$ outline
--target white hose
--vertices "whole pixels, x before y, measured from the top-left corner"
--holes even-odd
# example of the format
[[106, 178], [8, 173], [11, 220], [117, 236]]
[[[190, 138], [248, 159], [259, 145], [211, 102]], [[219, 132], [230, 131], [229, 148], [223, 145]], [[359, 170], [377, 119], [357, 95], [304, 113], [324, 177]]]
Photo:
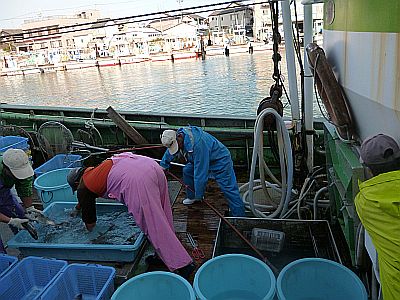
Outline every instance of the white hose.
[[[247, 191], [243, 194], [243, 201], [247, 207], [249, 207], [255, 216], [265, 218], [274, 218], [279, 215], [282, 216], [287, 212], [289, 201], [291, 200], [293, 180], [293, 161], [291, 143], [289, 133], [282, 118], [274, 109], [266, 108], [258, 115], [255, 123], [254, 136], [254, 142], [249, 182], [239, 188], [242, 192], [247, 187]], [[275, 116], [277, 132], [281, 174], [282, 182], [279, 182], [272, 174], [272, 173], [264, 161], [263, 142], [264, 135], [263, 131], [264, 125], [264, 119], [267, 115], [271, 115]], [[278, 187], [281, 192], [281, 199], [278, 207], [268, 215], [260, 211], [259, 208], [270, 209], [275, 207], [272, 206], [256, 204], [254, 202], [254, 191], [260, 189], [260, 186], [255, 186], [256, 183], [262, 184], [261, 187], [264, 191], [264, 193], [268, 198], [270, 193], [266, 192], [268, 187]], [[257, 161], [258, 158], [259, 164], [260, 179], [255, 180], [255, 176]], [[275, 185], [265, 180], [265, 172], [272, 178], [275, 183]]]

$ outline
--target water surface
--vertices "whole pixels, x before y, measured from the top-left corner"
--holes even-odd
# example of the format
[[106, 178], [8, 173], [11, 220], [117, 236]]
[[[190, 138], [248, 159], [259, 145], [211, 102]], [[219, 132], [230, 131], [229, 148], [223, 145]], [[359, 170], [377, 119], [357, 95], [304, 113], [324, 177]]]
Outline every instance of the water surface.
[[[128, 65], [77, 70], [21, 76], [12, 76], [0, 77], [0, 102], [12, 104], [98, 108], [105, 109], [110, 105], [119, 110], [127, 110], [143, 112], [204, 114], [221, 115], [254, 116], [259, 102], [269, 94], [270, 87], [273, 83], [272, 76], [273, 70], [272, 51], [249, 54], [232, 55], [228, 57], [223, 56], [207, 57], [205, 61], [193, 59], [159, 62], [147, 62]], [[282, 73], [286, 78], [285, 57], [283, 52]], [[285, 115], [290, 115], [290, 107], [286, 106]], [[288, 102], [283, 99], [284, 104]]]

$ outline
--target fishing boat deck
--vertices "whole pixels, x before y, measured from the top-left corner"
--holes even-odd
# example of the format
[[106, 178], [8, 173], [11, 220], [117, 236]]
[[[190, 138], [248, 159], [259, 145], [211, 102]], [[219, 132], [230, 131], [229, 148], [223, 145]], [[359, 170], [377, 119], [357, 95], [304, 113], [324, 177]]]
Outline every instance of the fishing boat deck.
[[[188, 239], [185, 233], [190, 233], [197, 242], [206, 257], [198, 260], [194, 260], [196, 264], [196, 268], [189, 278], [189, 280], [192, 284], [197, 269], [208, 260], [212, 258], [218, 227], [221, 219], [204, 203], [197, 203], [189, 206], [183, 205], [182, 200], [186, 197], [185, 190], [179, 182], [172, 180], [169, 183], [169, 189], [174, 219], [174, 225], [177, 236], [190, 255], [192, 256], [192, 248]], [[103, 262], [87, 262], [113, 266], [116, 270], [116, 286], [118, 286], [131, 277], [145, 272], [154, 271], [167, 271], [166, 265], [146, 265], [145, 258], [149, 255], [153, 254], [154, 250], [149, 242], [145, 242], [140, 249], [136, 261], [129, 263]], [[228, 211], [228, 204], [215, 181], [210, 180], [207, 186], [205, 197], [221, 214], [227, 215]], [[332, 229], [338, 248], [346, 247], [343, 235], [340, 230], [336, 230]], [[341, 252], [344, 265], [351, 267], [351, 260], [348, 254]], [[242, 182], [246, 181], [245, 175], [238, 179]], [[9, 249], [9, 254], [14, 255], [18, 255], [18, 253], [10, 253], [14, 249]], [[77, 262], [82, 264], [82, 261]]]

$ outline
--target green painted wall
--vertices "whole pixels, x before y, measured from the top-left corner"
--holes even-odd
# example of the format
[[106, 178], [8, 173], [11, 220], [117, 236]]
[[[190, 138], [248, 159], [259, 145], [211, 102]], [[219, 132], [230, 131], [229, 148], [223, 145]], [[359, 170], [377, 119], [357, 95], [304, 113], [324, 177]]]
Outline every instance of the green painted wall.
[[333, 24], [328, 24], [326, 10], [328, 6], [327, 4], [328, 0], [324, 0], [324, 26], [326, 30], [348, 31], [355, 32], [387, 32], [400, 33], [400, 0], [333, 0], [335, 8], [335, 14]]

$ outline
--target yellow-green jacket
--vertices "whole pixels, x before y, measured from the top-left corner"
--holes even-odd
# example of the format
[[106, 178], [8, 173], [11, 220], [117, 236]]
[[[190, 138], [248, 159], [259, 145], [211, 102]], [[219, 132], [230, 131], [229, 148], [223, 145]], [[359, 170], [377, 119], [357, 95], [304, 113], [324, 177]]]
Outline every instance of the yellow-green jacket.
[[355, 203], [358, 215], [363, 225], [370, 236], [378, 254], [378, 258], [380, 273], [380, 278], [384, 300], [400, 300], [400, 171], [394, 171], [378, 175], [358, 185], [360, 190], [355, 199]]

